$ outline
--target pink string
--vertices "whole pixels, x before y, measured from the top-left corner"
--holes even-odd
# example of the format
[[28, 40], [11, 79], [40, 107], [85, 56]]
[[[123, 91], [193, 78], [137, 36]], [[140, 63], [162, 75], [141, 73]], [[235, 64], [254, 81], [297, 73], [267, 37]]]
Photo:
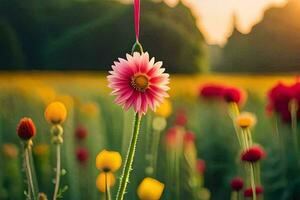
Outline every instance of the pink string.
[[139, 41], [139, 32], [140, 16], [140, 0], [134, 0], [134, 14], [135, 28], [136, 40]]

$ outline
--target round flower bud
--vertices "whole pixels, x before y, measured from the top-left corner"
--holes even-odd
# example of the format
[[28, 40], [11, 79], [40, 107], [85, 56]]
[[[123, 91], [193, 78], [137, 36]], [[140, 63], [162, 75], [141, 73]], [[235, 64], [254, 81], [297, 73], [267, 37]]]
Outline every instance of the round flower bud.
[[67, 111], [65, 105], [63, 103], [56, 101], [57, 102], [52, 102], [52, 103], [48, 105], [45, 111], [45, 117], [48, 122], [54, 124], [60, 124], [64, 122], [66, 118], [67, 114]]
[[233, 191], [239, 191], [243, 188], [244, 184], [244, 183], [243, 179], [239, 177], [236, 177], [232, 179], [230, 183], [230, 185]]
[[103, 150], [97, 155], [96, 160], [96, 165], [97, 169], [101, 170], [105, 172], [114, 172], [118, 170], [121, 166], [122, 162], [122, 159], [120, 153], [115, 151], [111, 151]]
[[87, 162], [89, 155], [89, 153], [87, 149], [82, 147], [78, 147], [76, 150], [76, 157], [79, 163], [84, 164]]
[[52, 138], [52, 143], [58, 145], [58, 144], [62, 144], [63, 142], [63, 138], [60, 136], [55, 136], [53, 137]]
[[39, 193], [38, 196], [38, 200], [48, 200], [48, 199], [45, 193]]
[[137, 192], [139, 199], [144, 200], [158, 200], [161, 198], [164, 188], [164, 184], [160, 182], [155, 179], [147, 177], [146, 179], [145, 177], [138, 187]]
[[61, 125], [54, 125], [53, 127], [52, 125], [51, 132], [53, 136], [62, 136], [63, 132], [63, 129]]
[[35, 136], [36, 132], [36, 128], [35, 125], [31, 119], [26, 117], [21, 119], [17, 127], [17, 133], [18, 135], [21, 139], [26, 141], [31, 139], [31, 138]]
[[159, 131], [160, 131], [164, 130], [167, 125], [167, 122], [165, 118], [161, 117], [154, 117], [152, 124], [153, 129]]
[[244, 161], [253, 163], [258, 161], [264, 158], [265, 158], [266, 154], [264, 150], [261, 146], [257, 145], [255, 145], [246, 150], [242, 152], [241, 156], [241, 160]]
[[187, 123], [187, 119], [186, 112], [183, 110], [179, 110], [177, 113], [175, 120], [175, 125], [180, 126], [185, 126]]
[[79, 140], [85, 139], [87, 136], [88, 132], [86, 128], [82, 126], [78, 126], [75, 131], [75, 137]]

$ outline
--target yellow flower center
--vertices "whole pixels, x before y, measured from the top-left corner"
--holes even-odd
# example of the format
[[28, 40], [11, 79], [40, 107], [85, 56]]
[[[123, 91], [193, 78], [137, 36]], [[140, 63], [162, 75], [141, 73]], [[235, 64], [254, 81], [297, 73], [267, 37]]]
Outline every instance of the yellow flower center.
[[142, 74], [138, 74], [140, 75], [135, 75], [132, 79], [131, 83], [132, 87], [138, 91], [143, 92], [149, 87], [149, 80], [147, 76]]

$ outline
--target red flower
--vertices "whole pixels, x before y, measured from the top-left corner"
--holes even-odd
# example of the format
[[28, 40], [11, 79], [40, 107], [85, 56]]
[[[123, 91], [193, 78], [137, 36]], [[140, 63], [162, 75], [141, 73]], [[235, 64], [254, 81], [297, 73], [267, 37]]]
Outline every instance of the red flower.
[[165, 136], [166, 143], [167, 147], [171, 148], [175, 148], [177, 146], [178, 142], [177, 139], [178, 141], [177, 136], [177, 131], [176, 127], [172, 127], [174, 128], [170, 128], [167, 132]]
[[219, 85], [213, 84], [208, 84], [206, 85], [205, 85], [199, 89], [199, 96], [207, 99], [221, 99], [223, 97], [223, 93], [224, 87]]
[[289, 109], [289, 103], [291, 100], [295, 95], [293, 91], [294, 90], [293, 87], [299, 87], [296, 85], [292, 87], [285, 85], [281, 83], [279, 83], [271, 89], [268, 93], [269, 102], [268, 106], [276, 112], [280, 114], [282, 120], [286, 122], [290, 122], [291, 120], [291, 115]]
[[239, 191], [243, 188], [244, 184], [244, 183], [243, 179], [239, 177], [236, 177], [232, 179], [230, 183], [230, 185], [233, 191]]
[[184, 143], [187, 143], [185, 144], [189, 143], [194, 142], [196, 138], [195, 134], [191, 131], [187, 131], [184, 135]]
[[[246, 190], [245, 188], [244, 195], [246, 197], [252, 197], [253, 193], [252, 188], [247, 188]], [[262, 194], [264, 190], [262, 186], [256, 186], [255, 191], [256, 191], [256, 195], [258, 195]]]
[[35, 125], [31, 119], [26, 117], [21, 119], [17, 127], [17, 133], [19, 137], [23, 140], [29, 140], [33, 137], [34, 137], [36, 133], [36, 129]]
[[251, 147], [243, 152], [242, 151], [241, 157], [241, 159], [242, 161], [253, 162], [251, 163], [256, 162], [264, 158], [265, 158], [266, 154], [264, 150], [261, 146], [257, 145], [255, 145]]
[[88, 161], [89, 153], [87, 149], [82, 147], [78, 147], [76, 150], [76, 157], [79, 162], [83, 164], [86, 163], [87, 159]]
[[185, 126], [187, 122], [187, 118], [186, 113], [184, 110], [178, 110], [176, 115], [175, 124], [176, 125], [181, 126]]
[[242, 91], [237, 88], [232, 87], [230, 88], [225, 88], [223, 91], [223, 97], [225, 101], [229, 103], [233, 102], [238, 104], [242, 102], [243, 98], [243, 96]]
[[86, 138], [86, 137], [88, 133], [86, 128], [82, 126], [78, 126], [75, 131], [75, 135], [78, 140], [82, 140], [82, 139]]
[[200, 159], [198, 159], [196, 165], [197, 165], [196, 168], [198, 172], [198, 173], [203, 174], [204, 173], [206, 168], [206, 164], [204, 160]]

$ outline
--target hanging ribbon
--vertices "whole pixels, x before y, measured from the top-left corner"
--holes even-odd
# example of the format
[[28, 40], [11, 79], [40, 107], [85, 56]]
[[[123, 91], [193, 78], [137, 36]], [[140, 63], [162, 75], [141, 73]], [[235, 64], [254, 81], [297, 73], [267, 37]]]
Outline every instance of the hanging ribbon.
[[139, 34], [140, 18], [140, 0], [134, 0], [134, 15], [135, 27], [136, 41], [139, 41]]

